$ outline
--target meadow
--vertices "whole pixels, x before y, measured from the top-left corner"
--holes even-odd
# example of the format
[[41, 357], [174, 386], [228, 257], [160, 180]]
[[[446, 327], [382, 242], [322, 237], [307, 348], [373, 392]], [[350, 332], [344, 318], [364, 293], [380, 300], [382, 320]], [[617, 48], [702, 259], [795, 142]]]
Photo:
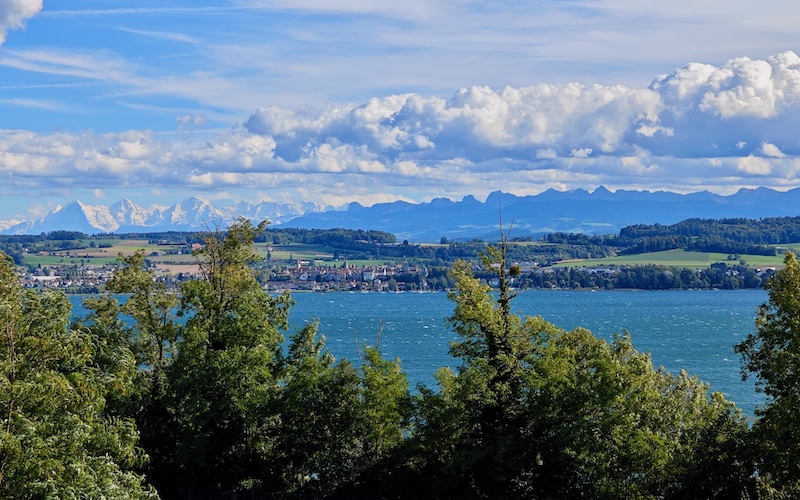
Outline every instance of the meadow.
[[[26, 265], [37, 266], [103, 265], [114, 263], [120, 255], [125, 256], [133, 255], [137, 251], [142, 250], [149, 261], [170, 272], [186, 272], [196, 268], [196, 257], [190, 253], [174, 253], [181, 250], [181, 246], [173, 244], [163, 244], [151, 243], [147, 240], [109, 239], [89, 239], [82, 243], [94, 242], [95, 246], [74, 250], [63, 250], [49, 253], [45, 255], [27, 254], [25, 258]], [[306, 261], [318, 267], [334, 267], [342, 265], [346, 259], [349, 265], [360, 266], [371, 266], [396, 263], [398, 259], [383, 257], [372, 259], [348, 259], [345, 251], [339, 250], [342, 258], [336, 259], [337, 250], [329, 246], [298, 243], [279, 245], [259, 243], [254, 246], [256, 254], [271, 261], [295, 262], [299, 260]]]
[[784, 255], [780, 254], [776, 256], [751, 255], [747, 254], [738, 255], [738, 259], [729, 260], [729, 254], [688, 251], [681, 249], [673, 249], [664, 251], [639, 254], [624, 255], [594, 259], [578, 259], [560, 262], [554, 266], [559, 267], [631, 266], [638, 265], [655, 265], [686, 268], [706, 268], [714, 263], [725, 263], [732, 264], [744, 260], [747, 265], [757, 267], [769, 267], [782, 268]]

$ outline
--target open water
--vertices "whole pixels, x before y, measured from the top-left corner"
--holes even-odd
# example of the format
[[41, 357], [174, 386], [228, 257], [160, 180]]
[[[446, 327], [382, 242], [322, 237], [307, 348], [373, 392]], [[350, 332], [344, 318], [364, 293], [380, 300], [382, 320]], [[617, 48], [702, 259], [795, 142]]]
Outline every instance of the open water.
[[[742, 382], [740, 357], [734, 353], [733, 346], [753, 331], [756, 308], [767, 300], [766, 292], [760, 290], [712, 291], [522, 291], [512, 302], [512, 310], [519, 315], [539, 315], [557, 326], [568, 330], [580, 326], [607, 340], [624, 330], [630, 332], [634, 348], [651, 354], [654, 364], [675, 373], [683, 369], [710, 384], [711, 391], [719, 391], [739, 406], [746, 415], [752, 416], [757, 405], [764, 403], [763, 395], [756, 393], [752, 380]], [[327, 346], [336, 357], [358, 362], [358, 343], [374, 345], [380, 332], [380, 351], [388, 358], [399, 358], [412, 388], [419, 384], [435, 389], [434, 371], [441, 366], [456, 366], [458, 362], [448, 355], [449, 344], [455, 337], [445, 320], [454, 310], [445, 293], [300, 293], [293, 295], [295, 304], [290, 311], [291, 332], [314, 318], [320, 323], [319, 332], [327, 338]], [[73, 313], [81, 314], [78, 306]]]
[[[756, 308], [768, 299], [763, 290], [709, 291], [524, 291], [512, 301], [512, 310], [519, 315], [539, 315], [562, 329], [585, 327], [601, 338], [611, 340], [614, 334], [628, 331], [637, 350], [650, 353], [655, 366], [663, 366], [674, 374], [683, 369], [710, 385], [711, 391], [719, 391], [739, 406], [746, 415], [753, 415], [756, 405], [764, 403], [763, 395], [756, 393], [752, 379], [742, 382], [740, 357], [732, 348], [753, 331]], [[419, 383], [435, 388], [433, 373], [440, 366], [456, 366], [456, 361], [448, 355], [448, 345], [455, 337], [445, 320], [454, 310], [445, 293], [310, 293], [293, 295], [296, 302], [290, 313], [290, 322], [297, 327], [316, 317], [332, 354], [357, 361], [356, 336], [361, 343], [374, 344], [379, 331], [381, 353], [390, 358], [399, 357], [412, 387]]]

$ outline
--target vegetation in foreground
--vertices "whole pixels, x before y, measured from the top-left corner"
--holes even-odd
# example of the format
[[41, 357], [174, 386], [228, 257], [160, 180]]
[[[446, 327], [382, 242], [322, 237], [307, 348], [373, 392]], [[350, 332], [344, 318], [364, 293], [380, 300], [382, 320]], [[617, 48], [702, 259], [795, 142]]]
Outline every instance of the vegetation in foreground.
[[797, 344], [800, 334], [800, 264], [788, 253], [785, 268], [767, 283], [769, 302], [758, 311], [757, 331], [738, 346], [746, 367], [770, 398], [750, 429], [736, 406], [685, 372], [675, 375], [654, 368], [648, 355], [637, 352], [624, 334], [608, 344], [584, 329], [565, 331], [539, 318], [512, 315], [510, 282], [521, 270], [508, 262], [507, 236], [483, 255], [482, 263], [499, 281], [499, 295], [474, 276], [471, 264], [458, 260], [452, 268], [454, 312], [449, 321], [461, 339], [450, 346], [459, 368], [437, 371], [438, 386], [410, 392], [398, 360], [382, 360], [377, 348], [365, 346], [357, 362], [332, 359], [313, 321], [292, 335], [287, 349], [281, 348], [291, 297], [266, 295], [252, 275], [253, 241], [266, 228], [241, 221], [224, 234], [209, 235], [202, 251], [201, 278], [182, 283], [179, 296], [151, 277], [142, 252], [127, 257], [107, 288], [130, 296], [123, 306], [110, 295], [88, 300], [89, 316], [69, 324], [69, 302], [57, 291], [36, 294], [22, 289], [9, 259], [0, 260], [0, 416], [0, 498], [104, 497], [109, 498], [354, 498], [718, 498], [795, 497], [800, 490], [800, 433], [792, 416], [799, 410]]

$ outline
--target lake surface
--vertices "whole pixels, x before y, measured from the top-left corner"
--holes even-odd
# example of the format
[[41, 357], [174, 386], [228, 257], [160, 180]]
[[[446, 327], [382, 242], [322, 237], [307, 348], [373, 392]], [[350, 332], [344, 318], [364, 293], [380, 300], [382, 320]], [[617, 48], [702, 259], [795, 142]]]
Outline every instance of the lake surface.
[[[651, 354], [655, 366], [663, 366], [673, 374], [683, 369], [710, 384], [710, 390], [721, 392], [740, 407], [746, 415], [753, 415], [756, 405], [764, 403], [763, 395], [756, 393], [752, 381], [742, 382], [740, 372], [741, 360], [732, 347], [753, 331], [756, 308], [768, 299], [763, 290], [707, 291], [685, 291], [529, 291], [521, 292], [512, 302], [512, 310], [519, 315], [539, 315], [562, 329], [585, 327], [601, 338], [610, 340], [614, 334], [627, 330], [631, 335], [634, 348]], [[435, 389], [434, 371], [441, 366], [457, 366], [448, 353], [449, 342], [455, 338], [445, 319], [454, 311], [446, 293], [298, 293], [293, 296], [295, 304], [290, 311], [291, 332], [314, 318], [320, 322], [320, 333], [326, 336], [328, 349], [338, 358], [345, 358], [358, 363], [357, 341], [373, 345], [380, 330], [380, 351], [388, 358], [399, 357], [412, 389], [419, 383]]]
[[[580, 326], [607, 340], [624, 330], [630, 332], [634, 348], [640, 351], [650, 352], [655, 366], [663, 366], [673, 374], [683, 369], [710, 384], [711, 391], [720, 391], [748, 415], [752, 415], [756, 405], [763, 403], [763, 395], [755, 393], [753, 382], [741, 382], [741, 360], [732, 347], [753, 331], [756, 308], [767, 300], [766, 292], [760, 290], [712, 291], [618, 291], [592, 292], [558, 291], [524, 291], [512, 301], [512, 310], [519, 315], [540, 315], [557, 326], [568, 330]], [[412, 387], [419, 383], [434, 387], [433, 373], [438, 367], [457, 364], [447, 353], [449, 343], [455, 337], [448, 327], [446, 317], [452, 314], [453, 306], [444, 293], [349, 293], [315, 294], [295, 294], [296, 305], [290, 311], [290, 322], [297, 327], [317, 317], [332, 354], [357, 361], [356, 339], [373, 345], [379, 330], [381, 352], [388, 357], [399, 357]]]

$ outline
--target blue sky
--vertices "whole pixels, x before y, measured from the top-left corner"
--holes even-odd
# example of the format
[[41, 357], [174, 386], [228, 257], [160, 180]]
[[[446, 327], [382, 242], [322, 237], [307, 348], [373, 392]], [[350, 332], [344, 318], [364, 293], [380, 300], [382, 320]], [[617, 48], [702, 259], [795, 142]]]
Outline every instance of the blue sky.
[[171, 204], [194, 194], [222, 204], [235, 200], [292, 202], [311, 201], [332, 206], [356, 200], [366, 205], [399, 199], [418, 202], [440, 197], [484, 196], [497, 189], [522, 195], [554, 189], [594, 188], [732, 192], [742, 187], [766, 186], [781, 190], [800, 186], [800, 33], [800, 10], [795, 1], [698, 1], [644, 2], [637, 0], [488, 1], [252, 0], [216, 1], [0, 0], [0, 219], [33, 217], [74, 199], [93, 204], [109, 204], [127, 196], [145, 207]]

